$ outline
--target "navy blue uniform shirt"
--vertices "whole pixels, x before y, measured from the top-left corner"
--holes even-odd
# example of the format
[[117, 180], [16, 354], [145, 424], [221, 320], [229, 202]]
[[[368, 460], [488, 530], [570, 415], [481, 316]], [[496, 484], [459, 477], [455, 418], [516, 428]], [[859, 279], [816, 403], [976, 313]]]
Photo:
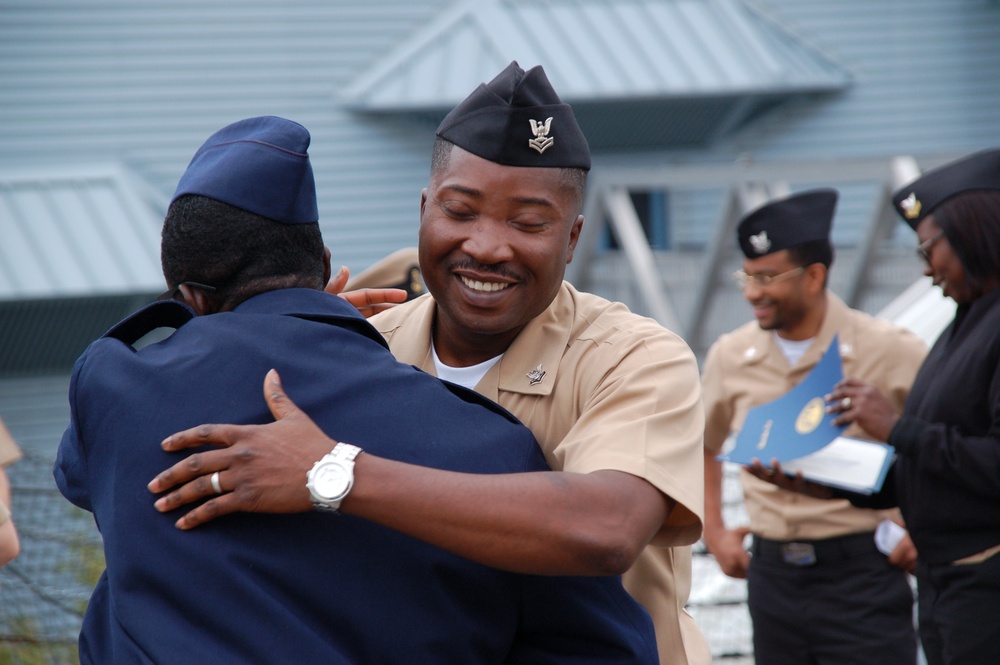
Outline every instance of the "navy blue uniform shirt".
[[237, 514], [184, 533], [173, 526], [178, 514], [158, 514], [145, 484], [181, 457], [161, 451], [160, 441], [174, 432], [205, 422], [264, 423], [272, 421], [260, 388], [267, 370], [277, 368], [289, 395], [333, 438], [361, 446], [369, 453], [411, 463], [470, 473], [517, 473], [548, 469], [530, 432], [495, 404], [395, 361], [374, 329], [345, 301], [317, 291], [290, 289], [257, 295], [231, 312], [191, 318], [166, 340], [137, 350], [122, 340], [151, 326], [143, 317], [184, 319], [190, 314], [177, 303], [154, 304], [91, 345], [76, 363], [70, 387], [71, 421], [60, 446], [54, 474], [60, 490], [71, 502], [93, 513], [104, 540], [107, 567], [88, 606], [80, 639], [81, 663], [185, 663], [469, 664], [514, 663], [657, 663], [649, 616], [623, 591], [618, 577], [547, 577], [512, 574], [482, 566], [388, 529], [354, 517], [315, 512], [295, 515]]

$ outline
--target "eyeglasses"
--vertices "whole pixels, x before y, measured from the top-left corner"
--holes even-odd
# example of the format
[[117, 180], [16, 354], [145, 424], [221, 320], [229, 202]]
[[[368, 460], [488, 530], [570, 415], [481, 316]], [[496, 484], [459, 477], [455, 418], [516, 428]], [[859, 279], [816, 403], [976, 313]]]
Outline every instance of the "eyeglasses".
[[944, 231], [942, 230], [916, 247], [916, 254], [927, 263], [930, 264], [931, 260], [931, 255], [930, 251], [935, 243], [942, 237], [943, 237]]
[[738, 270], [731, 274], [737, 287], [743, 290], [749, 283], [761, 287], [767, 287], [777, 282], [783, 281], [800, 274], [805, 271], [805, 267], [801, 266], [776, 275], [756, 274], [748, 274], [742, 270]]
[[211, 293], [216, 291], [216, 287], [211, 286], [195, 282], [187, 281], [178, 284], [174, 287], [158, 296], [155, 300], [157, 301], [176, 300], [182, 300], [177, 296], [181, 295], [181, 286], [186, 286], [196, 288]]

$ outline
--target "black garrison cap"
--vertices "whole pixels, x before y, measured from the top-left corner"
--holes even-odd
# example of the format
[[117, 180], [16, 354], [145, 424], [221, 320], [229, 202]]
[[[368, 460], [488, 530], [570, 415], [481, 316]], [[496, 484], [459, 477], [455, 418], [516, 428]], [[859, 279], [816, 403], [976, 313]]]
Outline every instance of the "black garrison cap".
[[741, 249], [747, 258], [755, 258], [812, 241], [828, 240], [838, 197], [837, 191], [832, 189], [816, 189], [806, 191], [778, 200], [770, 202], [746, 215], [739, 224], [737, 231]]
[[220, 201], [281, 223], [290, 224], [318, 222], [318, 209], [314, 178], [307, 151], [310, 141], [309, 132], [299, 124], [284, 118], [265, 116], [241, 120], [223, 128], [211, 136], [197, 151], [179, 182], [172, 201], [186, 194], [196, 194]]
[[570, 106], [563, 103], [549, 82], [542, 68], [537, 66], [525, 72], [515, 61], [487, 84], [482, 84], [446, 116], [437, 129], [437, 136], [488, 161], [511, 166], [591, 169], [591, 162], [589, 147]]
[[932, 213], [935, 208], [956, 195], [973, 190], [1000, 190], [1000, 147], [978, 152], [927, 172], [913, 182], [897, 191], [893, 196], [893, 203], [897, 211], [914, 230], [924, 218]]

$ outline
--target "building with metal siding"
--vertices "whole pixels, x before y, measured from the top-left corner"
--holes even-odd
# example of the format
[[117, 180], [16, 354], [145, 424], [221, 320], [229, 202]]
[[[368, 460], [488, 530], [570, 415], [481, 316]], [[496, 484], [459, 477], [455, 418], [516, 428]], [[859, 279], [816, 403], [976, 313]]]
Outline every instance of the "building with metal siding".
[[[324, 233], [352, 267], [361, 268], [389, 248], [386, 227], [398, 233], [404, 221], [416, 219], [416, 194], [425, 176], [426, 131], [374, 123], [363, 124], [335, 103], [335, 92], [359, 70], [436, 13], [446, 1], [298, 1], [294, 3], [255, 0], [206, 2], [185, 0], [166, 2], [15, 0], [0, 7], [0, 169], [53, 165], [118, 162], [149, 182], [165, 202], [195, 149], [212, 132], [230, 121], [254, 115], [286, 115], [311, 129]], [[352, 231], [358, 227], [383, 240], [380, 247]]]
[[[484, 72], [521, 53], [547, 66], [567, 98], [592, 117], [597, 169], [639, 164], [718, 162], [749, 155], [755, 160], [911, 155], [933, 159], [1000, 142], [1000, 51], [998, 3], [988, 0], [847, 0], [843, 2], [780, 0], [588, 0], [480, 2], [373, 0], [363, 3], [345, 0], [280, 3], [272, 0], [151, 2], [52, 0], [13, 0], [0, 9], [0, 168], [118, 162], [141, 178], [165, 200], [194, 149], [213, 130], [235, 118], [271, 113], [298, 119], [312, 130], [323, 229], [336, 255], [356, 271], [395, 247], [414, 241], [417, 193], [426, 176], [426, 153], [436, 118], [457, 96]], [[430, 99], [408, 108], [428, 113], [386, 113], [375, 98], [401, 94], [376, 74], [414, 70], [407, 82]], [[421, 37], [479, 7], [506, 20], [438, 34], [438, 42], [420, 43]], [[728, 116], [714, 100], [726, 96], [746, 106], [753, 93], [758, 97], [753, 111]], [[701, 221], [673, 235], [695, 240], [706, 237]], [[778, 98], [781, 80], [798, 85], [803, 94]], [[422, 79], [445, 67], [460, 69], [430, 85]], [[681, 127], [685, 132], [648, 140], [658, 127]], [[694, 118], [714, 118], [699, 141]], [[644, 106], [650, 97], [673, 100], [673, 105]], [[595, 100], [622, 102], [603, 109]], [[449, 52], [441, 35], [454, 38]], [[836, 79], [846, 86], [832, 95]]]
[[719, 146], [721, 151], [747, 150], [759, 158], [778, 159], [794, 156], [830, 158], [908, 154], [921, 158], [960, 154], [1000, 143], [1000, 4], [994, 0], [845, 0], [837, 2], [790, 0], [758, 0], [754, 3], [773, 20], [792, 27], [801, 37], [846, 68], [853, 76], [854, 86], [826, 104], [789, 106], [743, 132], [737, 141]]

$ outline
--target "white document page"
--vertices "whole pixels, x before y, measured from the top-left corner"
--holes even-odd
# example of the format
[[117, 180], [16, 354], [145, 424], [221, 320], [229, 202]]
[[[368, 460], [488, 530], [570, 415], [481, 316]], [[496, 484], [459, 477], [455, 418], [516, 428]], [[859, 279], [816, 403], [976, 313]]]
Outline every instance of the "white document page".
[[886, 474], [894, 456], [894, 448], [885, 444], [841, 436], [836, 438], [828, 445], [809, 455], [782, 463], [783, 472], [793, 474], [800, 471], [807, 480], [821, 484], [863, 494], [870, 494], [880, 490]]

